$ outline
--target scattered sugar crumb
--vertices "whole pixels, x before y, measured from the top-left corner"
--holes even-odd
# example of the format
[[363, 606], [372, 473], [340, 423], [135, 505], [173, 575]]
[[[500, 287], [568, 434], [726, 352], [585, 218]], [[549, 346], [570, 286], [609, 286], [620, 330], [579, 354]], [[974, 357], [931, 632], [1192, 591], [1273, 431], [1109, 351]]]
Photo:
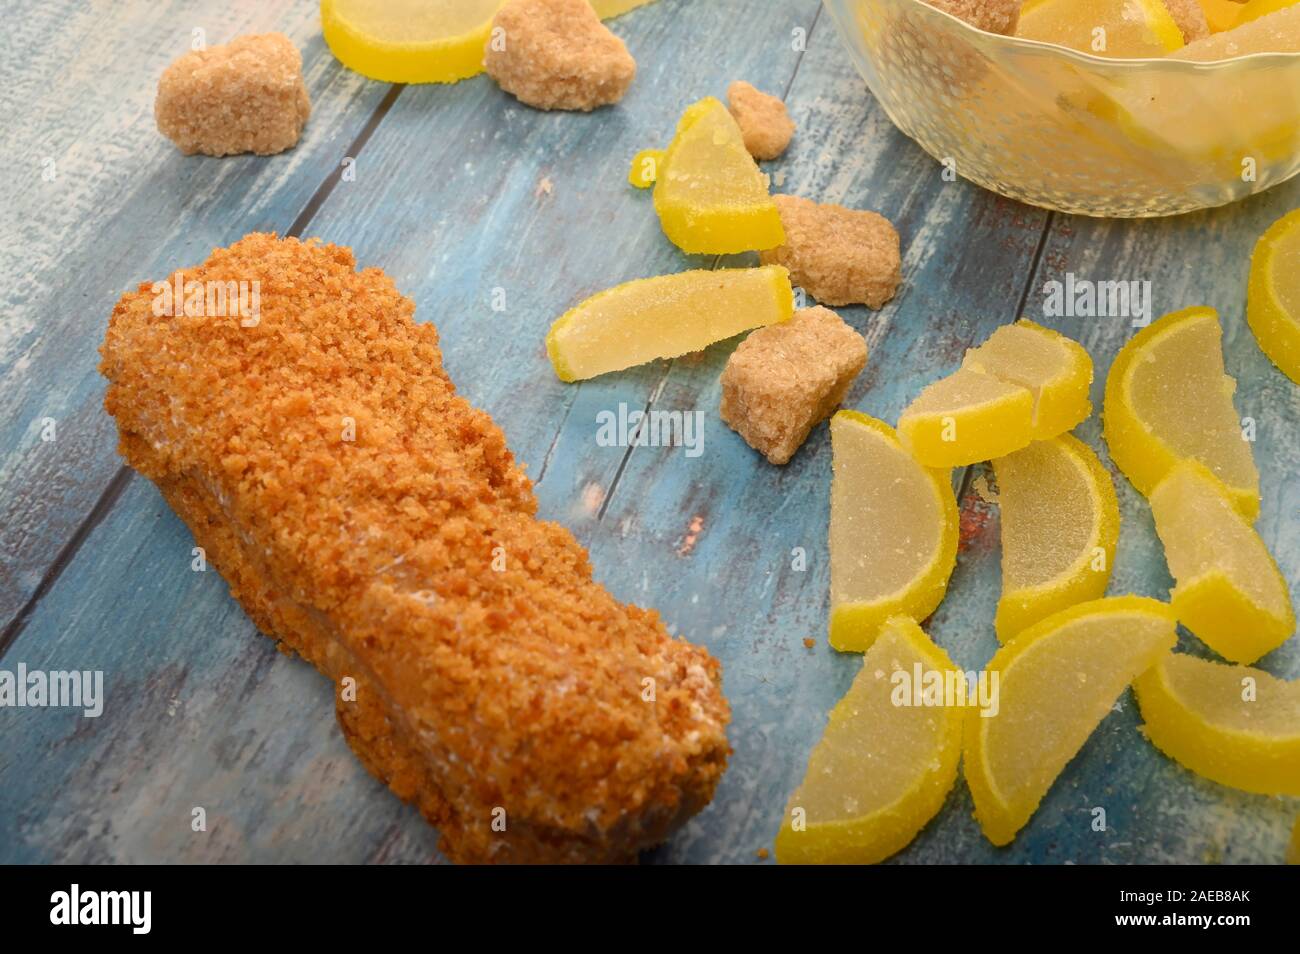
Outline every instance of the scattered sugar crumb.
[[696, 515], [691, 518], [687, 532], [684, 536], [682, 542], [676, 551], [679, 556], [687, 556], [692, 552], [704, 525], [704, 521], [702, 515]]
[[810, 649], [815, 648], [816, 640], [810, 637], [805, 637], [802, 641], [805, 648]]
[[534, 193], [534, 198], [540, 198], [544, 196], [548, 196], [552, 194], [554, 186], [552, 181], [547, 177], [543, 177], [537, 184]]
[[759, 848], [756, 852], [756, 857], [761, 860], [766, 860], [769, 856], [769, 850], [766, 848]]
[[981, 500], [987, 503], [996, 504], [999, 502], [998, 492], [991, 486], [986, 474], [980, 473], [972, 480], [972, 487]]
[[597, 483], [589, 483], [583, 488], [582, 497], [582, 503], [583, 507], [589, 514], [593, 514], [597, 512], [603, 501], [604, 497], [603, 489]]
[[978, 541], [983, 540], [986, 546], [988, 542], [985, 534], [992, 515], [989, 505], [982, 500], [967, 499], [963, 501], [959, 516], [959, 531], [958, 550], [962, 553], [966, 552]]

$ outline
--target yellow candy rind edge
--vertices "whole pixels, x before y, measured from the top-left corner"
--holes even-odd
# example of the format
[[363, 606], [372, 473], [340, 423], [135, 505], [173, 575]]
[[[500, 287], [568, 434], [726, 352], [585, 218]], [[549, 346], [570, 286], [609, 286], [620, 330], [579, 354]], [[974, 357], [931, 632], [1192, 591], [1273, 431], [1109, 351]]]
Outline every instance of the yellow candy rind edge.
[[323, 37], [332, 54], [346, 67], [370, 79], [392, 83], [452, 83], [474, 76], [483, 71], [483, 53], [491, 33], [491, 17], [480, 28], [460, 36], [432, 43], [375, 44], [336, 14], [333, 0], [321, 0], [320, 11]]
[[[1068, 433], [1053, 439], [1064, 442], [1083, 461], [1100, 489], [1101, 512], [1096, 533], [1063, 584], [1055, 582], [1008, 591], [1004, 587], [995, 613], [995, 630], [999, 643], [1005, 643], [1030, 626], [1073, 605], [1103, 597], [1112, 574], [1120, 527], [1120, 511], [1112, 477], [1091, 447]], [[1102, 547], [1106, 561], [1105, 573], [1090, 570], [1083, 576], [1078, 572], [1078, 563], [1090, 564], [1092, 551], [1097, 547]], [[996, 459], [993, 463], [996, 474]]]
[[[1231, 662], [1248, 665], [1284, 643], [1295, 631], [1294, 611], [1288, 600], [1286, 616], [1280, 617], [1254, 604], [1223, 572], [1215, 571], [1203, 575], [1187, 583], [1176, 585], [1171, 594], [1171, 604], [1180, 623], [1216, 652]], [[1283, 593], [1287, 593], [1287, 586], [1274, 564], [1274, 569]]]
[[1300, 384], [1300, 316], [1288, 317], [1277, 298], [1268, 279], [1270, 273], [1276, 242], [1282, 234], [1293, 228], [1300, 228], [1300, 209], [1296, 209], [1276, 221], [1263, 235], [1257, 243], [1252, 259], [1248, 289], [1247, 322], [1260, 349], [1279, 370], [1295, 383]]
[[[981, 724], [991, 720], [976, 717], [966, 720], [963, 751], [964, 772], [974, 805], [974, 816], [991, 843], [999, 847], [1007, 845], [1032, 818], [1046, 793], [1025, 813], [1008, 811], [983, 769]], [[1005, 671], [1005, 665], [999, 665], [1001, 659], [1019, 655], [1025, 646], [1052, 634], [1065, 624], [1100, 611], [1110, 615], [1148, 613], [1168, 623], [1168, 638], [1156, 658], [1173, 649], [1177, 639], [1175, 615], [1167, 604], [1145, 597], [1126, 595], [1104, 598], [1075, 605], [1043, 620], [1022, 632], [996, 652], [986, 667], [986, 671]]]
[[726, 210], [692, 212], [674, 207], [665, 208], [656, 201], [656, 207], [664, 234], [674, 245], [687, 254], [736, 254], [748, 251], [763, 251], [776, 248], [785, 243], [785, 236], [775, 203], [741, 216]]
[[[896, 803], [909, 803], [909, 810], [883, 809], [861, 819], [813, 825], [803, 832], [795, 833], [790, 826], [790, 805], [786, 809], [782, 826], [775, 840], [774, 851], [779, 864], [873, 864], [884, 860], [906, 847], [940, 811], [957, 779], [966, 713], [964, 708], [956, 707], [946, 713], [942, 744], [938, 753], [938, 766], [919, 777], [916, 786]], [[931, 669], [956, 672], [957, 668], [945, 651], [926, 636], [912, 618], [901, 622], [913, 647]]]
[[1134, 689], [1144, 723], [1141, 731], [1157, 749], [1189, 771], [1220, 784], [1243, 791], [1265, 795], [1300, 795], [1300, 735], [1286, 741], [1263, 745], [1264, 750], [1273, 750], [1272, 756], [1258, 757], [1259, 739], [1247, 733], [1218, 727], [1204, 720], [1180, 701], [1169, 684], [1163, 659], [1134, 681]]
[[[1114, 360], [1107, 377], [1103, 402], [1103, 434], [1112, 460], [1134, 487], [1146, 497], [1181, 459], [1162, 439], [1151, 433], [1129, 408], [1129, 403], [1124, 397], [1127, 376], [1135, 366], [1137, 356], [1151, 340], [1165, 332], [1171, 325], [1208, 315], [1218, 323], [1217, 311], [1207, 306], [1194, 306], [1164, 316], [1139, 331], [1121, 349]], [[1236, 508], [1252, 522], [1258, 517], [1260, 501], [1258, 488], [1230, 487], [1224, 485]]]
[[[873, 602], [852, 602], [832, 606], [828, 623], [828, 638], [831, 646], [840, 652], [865, 652], [873, 645], [885, 623], [894, 616], [908, 616], [916, 620], [924, 620], [937, 608], [944, 598], [956, 561], [959, 519], [957, 504], [948, 472], [921, 465], [921, 469], [929, 478], [944, 513], [944, 527], [938, 553], [926, 572], [905, 591]], [[884, 422], [858, 411], [845, 409], [837, 412], [834, 417], [852, 421], [882, 434], [903, 453], [911, 455], [895, 430]]]
[[[965, 433], [977, 432], [974, 439], [949, 442], [942, 440], [943, 419], [951, 415], [938, 412], [909, 415], [906, 408], [899, 420], [898, 435], [903, 444], [918, 461], [930, 468], [948, 468], [968, 465], [1008, 455], [1029, 445], [1033, 440], [1033, 395], [1028, 389], [1017, 386], [1020, 393], [980, 405], [978, 410], [965, 412]], [[1023, 434], [1023, 439], [1006, 437]]]

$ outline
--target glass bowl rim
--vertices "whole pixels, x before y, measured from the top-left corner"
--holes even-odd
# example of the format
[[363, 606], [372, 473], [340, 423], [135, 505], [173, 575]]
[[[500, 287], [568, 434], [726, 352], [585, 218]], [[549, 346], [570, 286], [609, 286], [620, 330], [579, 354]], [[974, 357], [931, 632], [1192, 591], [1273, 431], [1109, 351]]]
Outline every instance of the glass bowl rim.
[[[1019, 50], [1025, 53], [1049, 59], [1057, 58], [1075, 62], [1091, 68], [1113, 69], [1134, 72], [1157, 68], [1177, 73], [1212, 73], [1239, 68], [1245, 69], [1256, 64], [1300, 62], [1300, 52], [1257, 52], [1218, 60], [1202, 61], [1163, 57], [1126, 58], [1101, 56], [1042, 41], [994, 33], [979, 28], [946, 11], [934, 7], [922, 0], [896, 0], [914, 7], [925, 7], [929, 14], [948, 19], [957, 30], [975, 34], [981, 38], [978, 42], [993, 46]], [[834, 3], [875, 2], [873, 0], [822, 0], [824, 6], [829, 7]]]

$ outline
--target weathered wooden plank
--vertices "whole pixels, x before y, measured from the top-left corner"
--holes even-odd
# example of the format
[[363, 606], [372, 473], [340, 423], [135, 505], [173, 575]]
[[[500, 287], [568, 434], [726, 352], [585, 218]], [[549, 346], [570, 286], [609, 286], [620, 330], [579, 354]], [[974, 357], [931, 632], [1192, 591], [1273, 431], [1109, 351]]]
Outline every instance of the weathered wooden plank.
[[[717, 378], [730, 344], [695, 358], [565, 387], [554, 381], [539, 344], [549, 320], [573, 299], [612, 282], [684, 265], [661, 238], [646, 199], [624, 185], [625, 157], [664, 136], [681, 105], [741, 74], [776, 89], [789, 26], [765, 20], [738, 37], [723, 26], [760, 20], [740, 6], [660, 3], [615, 24], [641, 58], [641, 77], [624, 107], [592, 117], [545, 117], [513, 104], [482, 79], [451, 89], [405, 90], [362, 157], [356, 182], [341, 184], [309, 230], [355, 246], [361, 262], [385, 266], [441, 330], [448, 367], [470, 397], [493, 412], [536, 477], [544, 513], [570, 524], [591, 547], [598, 574], [619, 596], [659, 608], [676, 631], [708, 645], [724, 662], [736, 753], [716, 802], [653, 860], [746, 861], [769, 842], [828, 709], [852, 679], [858, 661], [825, 648], [828, 444], [823, 427], [788, 468], [770, 468], [716, 419]], [[45, 599], [4, 664], [107, 670], [112, 704], [98, 721], [55, 710], [10, 710], [0, 722], [0, 838], [10, 860], [418, 860], [432, 856], [434, 834], [355, 765], [328, 717], [329, 687], [303, 665], [271, 653], [213, 575], [190, 572], [189, 535], [147, 484], [134, 482]], [[908, 287], [884, 312], [844, 311], [872, 342], [872, 363], [846, 402], [891, 421], [924, 383], [954, 368], [963, 349], [1015, 315], [1045, 217], [960, 184], [940, 183], [936, 166], [890, 129], [821, 22], [789, 96], [801, 136], [782, 169], [787, 190], [885, 211], [903, 231]], [[1137, 736], [1135, 707], [1126, 699], [1053, 789], [1031, 828], [1006, 852], [990, 848], [973, 822], [964, 783], [900, 861], [1050, 861], [1277, 860], [1296, 803], [1238, 795], [1173, 767]], [[1259, 230], [1296, 200], [1293, 188], [1217, 213], [1152, 224], [1057, 219], [1031, 288], [1070, 269], [1085, 278], [1152, 278], [1160, 311], [1201, 300], [1238, 309], [1229, 337], [1229, 369], [1241, 378], [1241, 412], [1258, 411], [1265, 505], [1260, 525], [1295, 587], [1294, 495], [1296, 391], [1256, 353], [1239, 317], [1244, 257]], [[991, 622], [998, 589], [996, 509], [967, 496], [963, 553], [948, 598], [928, 627], [961, 664], [981, 665], [994, 650]], [[656, 407], [703, 411], [707, 427], [702, 457], [673, 450], [596, 447], [594, 413], [654, 401]], [[1169, 584], [1144, 504], [1119, 477], [1125, 521], [1113, 590], [1162, 594]], [[1100, 380], [1126, 329], [1063, 323], [1095, 352]], [[692, 64], [687, 54], [723, 35], [749, 51], [743, 63]], [[1295, 643], [1265, 660], [1272, 671], [1295, 676]], [[188, 813], [197, 804], [209, 809], [209, 833], [191, 833]], [[1112, 831], [1090, 832], [1094, 805], [1106, 806]], [[157, 274], [205, 251], [178, 260], [159, 243]], [[792, 548], [806, 549], [808, 570], [791, 569]], [[492, 289], [505, 289], [506, 311], [491, 310]], [[1081, 435], [1102, 451], [1095, 417]]]
[[[5, 663], [103, 668], [121, 688], [104, 716], [87, 729], [77, 715], [47, 711], [0, 723], [0, 734], [26, 732], [23, 749], [53, 749], [61, 754], [40, 766], [0, 764], [7, 787], [0, 836], [22, 860], [125, 859], [420, 860], [432, 854], [435, 834], [356, 765], [333, 728], [328, 685], [301, 663], [279, 658], [230, 601], [217, 575], [190, 572], [190, 536], [150, 488], [136, 480], [38, 606]], [[723, 3], [658, 3], [615, 22], [641, 61], [641, 77], [623, 106], [590, 116], [540, 114], [517, 105], [483, 78], [452, 87], [408, 88], [398, 98], [357, 163], [355, 181], [338, 184], [308, 232], [352, 245], [362, 263], [382, 265], [418, 303], [418, 317], [438, 323], [448, 367], [466, 394], [501, 420], [517, 453], [539, 476], [559, 426], [584, 389], [557, 383], [540, 344], [552, 319], [575, 300], [610, 283], [682, 267], [681, 258], [663, 238], [646, 199], [626, 185], [627, 163], [636, 149], [667, 138], [683, 105], [707, 93], [721, 93], [735, 68], [768, 88], [783, 89], [797, 63], [786, 22], [811, 26], [818, 6], [810, 0], [775, 16], [763, 0]], [[226, 834], [205, 838], [189, 833], [188, 803], [199, 790]], [[657, 370], [614, 383], [639, 396]], [[105, 634], [102, 613], [121, 602], [131, 604]], [[158, 799], [180, 815], [178, 825], [159, 824]], [[727, 59], [698, 56], [700, 43], [731, 49]], [[565, 518], [568, 500], [543, 504], [548, 516]], [[506, 311], [491, 310], [493, 288], [505, 289]], [[118, 836], [86, 840], [81, 833], [109, 829]], [[134, 681], [162, 687], [133, 692]]]
[[[120, 292], [144, 279], [156, 279], [253, 229], [287, 230], [320, 183], [334, 172], [388, 88], [340, 69], [320, 39], [315, 5], [259, 2], [104, 5], [71, 1], [33, 5], [10, 17], [0, 44], [5, 64], [21, 65], [0, 86], [0, 119], [6, 130], [0, 153], [7, 174], [0, 180], [0, 205], [7, 222], [1, 234], [0, 277], [6, 318], [0, 325], [0, 588], [0, 633], [34, 592], [59, 552], [81, 525], [119, 468], [112, 427], [103, 413], [97, 351], [109, 313]], [[242, 33], [281, 30], [303, 49], [305, 79], [313, 99], [313, 115], [297, 148], [275, 157], [185, 158], [156, 130], [151, 109], [159, 75], [170, 60], [191, 48], [192, 31], [201, 27], [212, 44]], [[54, 421], [54, 441], [43, 440], [47, 421]]]

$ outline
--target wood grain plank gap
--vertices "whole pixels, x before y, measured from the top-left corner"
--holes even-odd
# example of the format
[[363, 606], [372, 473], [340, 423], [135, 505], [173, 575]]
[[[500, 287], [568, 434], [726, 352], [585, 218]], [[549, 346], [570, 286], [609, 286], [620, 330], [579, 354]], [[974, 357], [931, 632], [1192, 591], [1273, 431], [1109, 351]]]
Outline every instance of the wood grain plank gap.
[[632, 453], [637, 445], [643, 428], [647, 426], [650, 411], [653, 406], [655, 397], [662, 389], [663, 384], [667, 377], [667, 370], [645, 403], [637, 428], [629, 441], [629, 446], [625, 448], [608, 489], [604, 495], [596, 516], [597, 523], [602, 521], [607, 511], [616, 489], [619, 485]]
[[1015, 321], [1023, 317], [1030, 293], [1038, 276], [1040, 265], [1056, 215], [1055, 211], [1049, 211], [1044, 221], [1039, 241], [1028, 269], [1024, 286], [1016, 308], [1010, 320]]
[[805, 45], [796, 61], [791, 75], [782, 92], [781, 100], [786, 103], [797, 78], [806, 53], [824, 8], [820, 5], [816, 11], [812, 22], [809, 26], [805, 38]]
[[557, 447], [573, 406], [573, 402], [566, 402], [561, 415], [559, 424], [543, 456], [538, 475], [533, 481], [534, 488], [541, 484], [545, 477], [555, 451]]
[[97, 501], [94, 507], [61, 550], [28, 600], [0, 634], [0, 658], [2, 658], [17, 638], [36, 607], [57, 581], [90, 534], [107, 516], [133, 477], [134, 472], [124, 464], [114, 476]]
[[[285, 234], [289, 237], [301, 237], [305, 229], [341, 180], [343, 168], [341, 163], [322, 181]], [[355, 160], [405, 88], [404, 84], [394, 84], [375, 108], [365, 125], [349, 147], [347, 155]]]

